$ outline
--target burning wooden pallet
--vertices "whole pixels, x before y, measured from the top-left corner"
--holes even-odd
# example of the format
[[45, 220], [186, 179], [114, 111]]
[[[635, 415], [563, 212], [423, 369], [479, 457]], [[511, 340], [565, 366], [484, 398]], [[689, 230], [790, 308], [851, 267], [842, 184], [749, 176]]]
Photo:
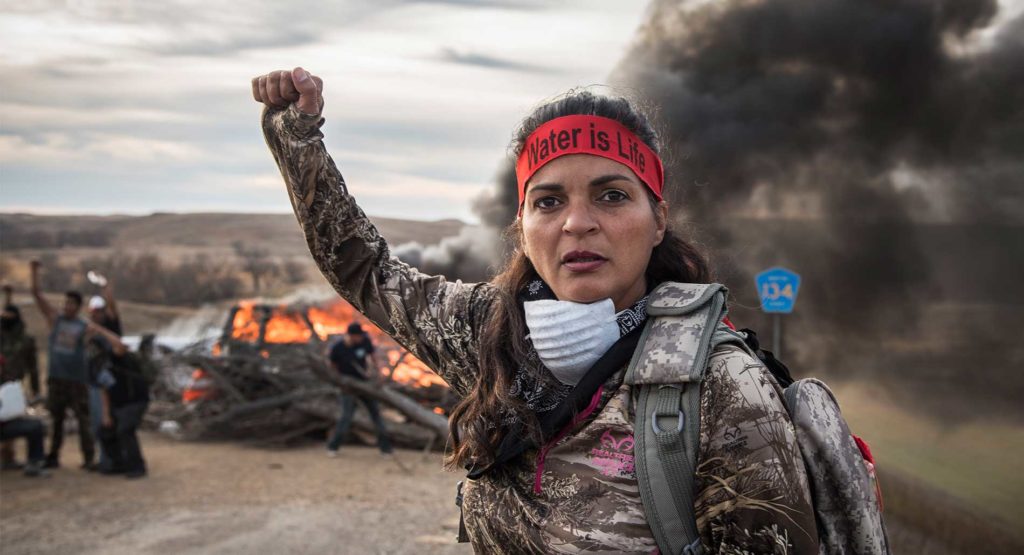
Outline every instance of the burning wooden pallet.
[[[343, 390], [381, 401], [387, 426], [395, 445], [426, 449], [443, 449], [448, 435], [446, 415], [455, 402], [445, 382], [373, 324], [361, 319], [352, 307], [341, 300], [327, 306], [278, 306], [245, 302], [230, 310], [220, 338], [211, 348], [197, 346], [161, 358], [163, 381], [155, 390], [149, 420], [154, 423], [174, 422], [174, 428], [185, 438], [221, 437], [268, 443], [285, 443], [304, 437], [325, 433], [333, 427], [339, 415], [338, 395]], [[378, 357], [388, 363], [376, 380], [363, 381], [340, 375], [326, 362], [326, 345], [358, 320], [377, 346]], [[353, 425], [354, 435], [361, 440], [374, 441], [373, 427], [363, 407], [358, 408]], [[177, 375], [179, 386], [171, 385]]]

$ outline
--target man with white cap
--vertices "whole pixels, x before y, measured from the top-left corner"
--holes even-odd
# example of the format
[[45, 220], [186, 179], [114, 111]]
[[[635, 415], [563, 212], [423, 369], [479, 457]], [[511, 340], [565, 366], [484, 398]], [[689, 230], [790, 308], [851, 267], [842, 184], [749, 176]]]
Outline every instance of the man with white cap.
[[[91, 296], [88, 305], [89, 316], [91, 321], [120, 337], [123, 332], [116, 303], [114, 299], [112, 284], [106, 277], [91, 270], [87, 275], [90, 282], [101, 288], [100, 294]], [[111, 458], [104, 451], [102, 442], [98, 441], [103, 424], [102, 419], [103, 412], [102, 389], [97, 380], [100, 368], [93, 368], [106, 357], [97, 358], [97, 351], [91, 351], [89, 389], [90, 424], [99, 449], [99, 471], [110, 471], [112, 463]]]
[[119, 336], [123, 335], [119, 312], [114, 298], [112, 284], [107, 278], [94, 272], [89, 272], [88, 277], [90, 281], [101, 288], [100, 294], [92, 296], [88, 304], [90, 319], [95, 323], [106, 328]]

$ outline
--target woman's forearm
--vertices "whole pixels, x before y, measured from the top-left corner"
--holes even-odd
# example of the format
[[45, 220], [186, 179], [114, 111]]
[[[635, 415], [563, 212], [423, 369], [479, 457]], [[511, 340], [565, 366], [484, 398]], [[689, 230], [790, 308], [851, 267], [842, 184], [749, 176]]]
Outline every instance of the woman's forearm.
[[323, 120], [319, 115], [305, 114], [293, 104], [286, 109], [265, 110], [263, 118], [264, 136], [284, 179], [297, 220], [304, 233], [311, 254], [326, 277], [341, 294], [362, 311], [367, 307], [361, 294], [375, 269], [383, 263], [389, 254], [386, 243], [349, 193], [342, 175], [326, 151], [320, 130]]
[[263, 130], [268, 145], [285, 181], [293, 208], [312, 255], [322, 273], [339, 293], [383, 330], [402, 344], [460, 391], [476, 367], [476, 330], [482, 326], [491, 297], [489, 286], [448, 282], [443, 276], [428, 276], [391, 257], [386, 242], [350, 194], [340, 172], [326, 151], [320, 130], [322, 118], [302, 112], [293, 104], [285, 109], [267, 109], [263, 116]]

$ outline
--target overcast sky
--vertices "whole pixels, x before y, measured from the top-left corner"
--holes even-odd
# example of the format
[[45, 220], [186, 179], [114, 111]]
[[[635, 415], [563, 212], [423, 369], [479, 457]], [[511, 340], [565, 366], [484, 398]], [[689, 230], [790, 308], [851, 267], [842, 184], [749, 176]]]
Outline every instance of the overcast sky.
[[538, 102], [574, 86], [603, 83], [633, 37], [643, 15], [645, 2], [601, 0], [528, 1], [466, 0], [411, 2], [348, 0], [343, 2], [79, 1], [0, 1], [0, 210], [57, 213], [147, 213], [155, 211], [289, 211], [288, 197], [259, 130], [259, 107], [251, 98], [249, 80], [254, 74], [301, 65], [325, 79], [326, 145], [369, 214], [418, 219], [459, 218], [473, 222], [469, 201], [492, 181], [518, 120]]

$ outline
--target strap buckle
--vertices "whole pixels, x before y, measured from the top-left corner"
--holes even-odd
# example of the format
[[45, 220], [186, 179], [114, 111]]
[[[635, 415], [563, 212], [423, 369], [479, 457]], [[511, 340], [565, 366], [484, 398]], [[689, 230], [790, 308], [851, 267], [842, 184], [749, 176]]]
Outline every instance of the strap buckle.
[[681, 555], [703, 555], [705, 551], [699, 537], [694, 542], [684, 547]]
[[[665, 431], [658, 425], [658, 414], [656, 410], [652, 411], [651, 420], [652, 429], [654, 433], [660, 435]], [[682, 410], [679, 410], [677, 414], [677, 421], [676, 432], [678, 433], [682, 431], [684, 426], [685, 416]]]
[[[667, 409], [663, 401], [668, 400], [671, 407], [675, 409], [677, 418], [677, 423], [675, 432], [678, 433], [683, 430], [685, 422], [685, 415], [678, 402], [679, 396], [684, 390], [683, 386], [679, 384], [663, 384], [659, 386], [659, 402], [653, 411], [651, 415], [651, 423], [652, 429], [656, 435], [660, 435], [666, 431], [658, 425], [658, 417], [670, 417], [671, 413], [666, 411], [659, 414], [659, 409]], [[663, 391], [668, 389], [676, 390], [670, 393]], [[668, 394], [668, 397], [663, 397]]]

